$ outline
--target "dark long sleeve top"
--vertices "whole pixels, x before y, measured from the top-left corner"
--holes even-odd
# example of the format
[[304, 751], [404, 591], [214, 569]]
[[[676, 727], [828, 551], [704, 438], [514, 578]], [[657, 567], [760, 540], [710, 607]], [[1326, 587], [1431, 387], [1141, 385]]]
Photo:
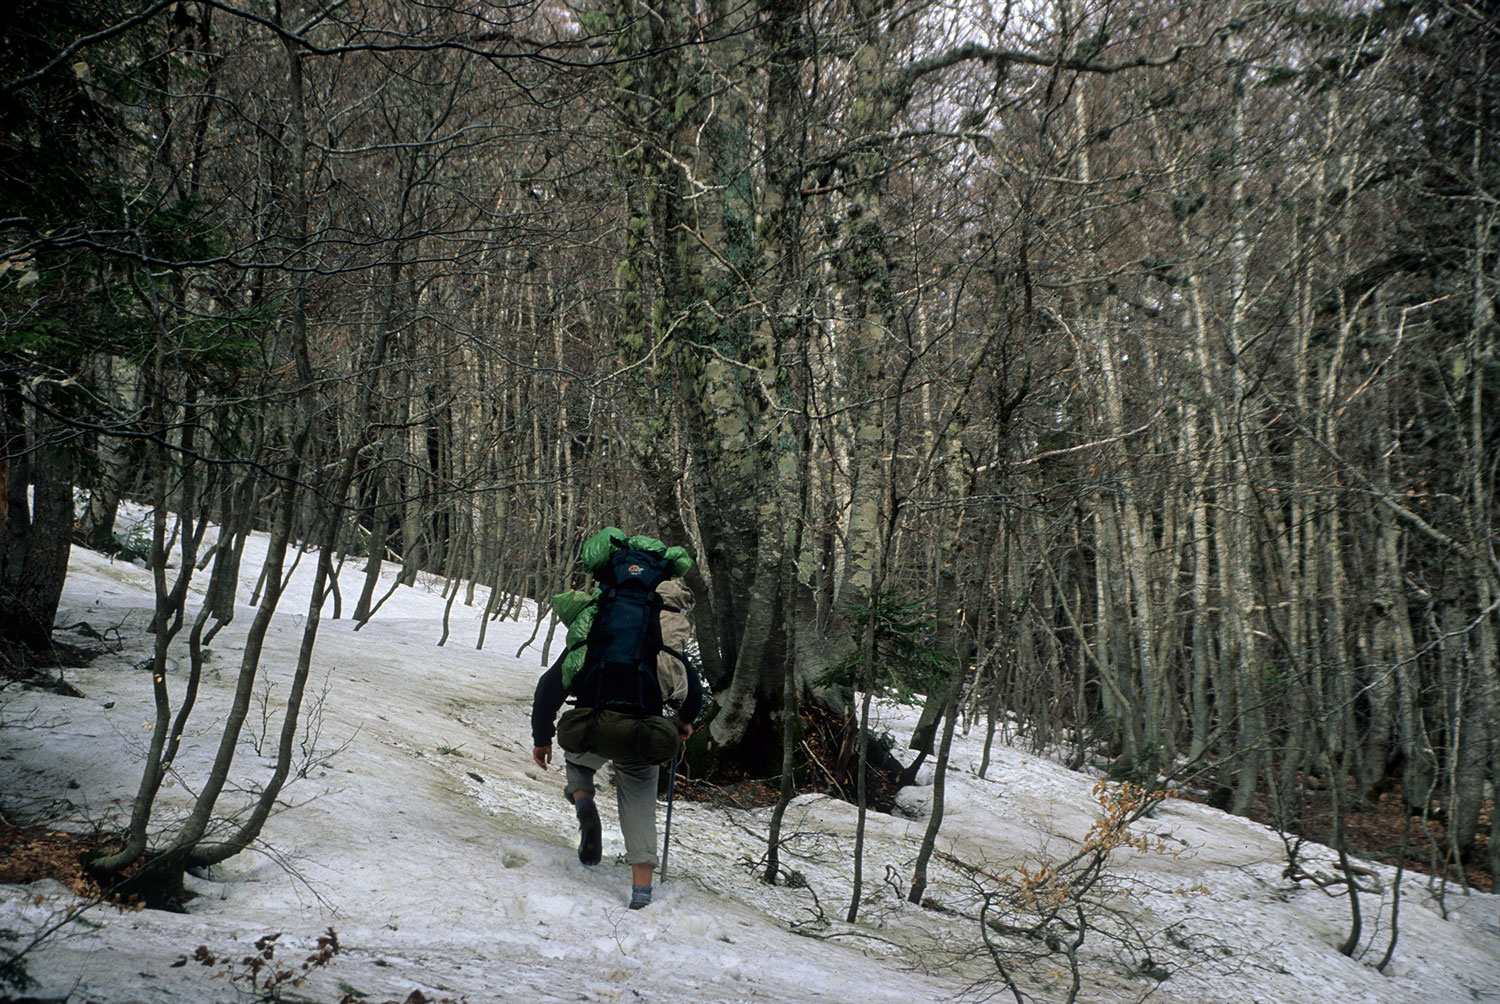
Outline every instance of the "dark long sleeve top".
[[[539, 678], [534, 694], [531, 721], [534, 748], [550, 746], [555, 733], [555, 723], [558, 712], [568, 696], [562, 684], [562, 668], [566, 652]], [[685, 660], [688, 693], [676, 715], [682, 722], [693, 723], [702, 711], [703, 689], [700, 678], [690, 660]], [[580, 696], [576, 702], [586, 706], [591, 703]]]

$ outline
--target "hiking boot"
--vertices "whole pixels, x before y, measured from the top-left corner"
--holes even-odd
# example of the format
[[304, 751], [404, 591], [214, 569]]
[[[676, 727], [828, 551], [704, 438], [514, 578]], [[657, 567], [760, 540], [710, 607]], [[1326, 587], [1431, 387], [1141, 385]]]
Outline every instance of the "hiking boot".
[[592, 795], [579, 794], [575, 800], [575, 807], [580, 826], [580, 841], [578, 851], [579, 860], [586, 865], [592, 866], [600, 863], [602, 856], [602, 834], [600, 818]]
[[648, 905], [651, 901], [652, 891], [652, 886], [633, 885], [631, 899], [628, 907], [633, 910], [641, 909]]

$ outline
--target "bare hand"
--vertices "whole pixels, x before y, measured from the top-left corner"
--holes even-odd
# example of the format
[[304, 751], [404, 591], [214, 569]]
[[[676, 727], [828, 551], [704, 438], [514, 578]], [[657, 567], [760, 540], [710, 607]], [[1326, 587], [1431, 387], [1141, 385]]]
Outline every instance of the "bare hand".
[[532, 759], [543, 771], [547, 770], [553, 756], [551, 745], [534, 747], [532, 753]]
[[680, 738], [684, 743], [693, 735], [694, 729], [691, 723], [685, 722], [679, 719], [674, 719]]

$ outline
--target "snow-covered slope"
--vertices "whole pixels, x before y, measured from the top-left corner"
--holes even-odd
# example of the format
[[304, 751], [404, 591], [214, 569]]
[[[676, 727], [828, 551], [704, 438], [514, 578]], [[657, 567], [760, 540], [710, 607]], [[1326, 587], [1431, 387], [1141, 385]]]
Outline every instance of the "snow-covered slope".
[[[259, 937], [279, 933], [277, 959], [301, 961], [328, 927], [336, 929], [342, 951], [284, 997], [331, 1002], [356, 992], [371, 1001], [641, 1001], [677, 1004], [728, 1002], [938, 1001], [999, 991], [973, 912], [973, 889], [966, 877], [935, 861], [927, 910], [904, 902], [931, 789], [908, 789], [900, 800], [910, 816], [871, 816], [860, 923], [846, 925], [855, 816], [851, 806], [822, 796], [803, 796], [788, 813], [786, 863], [807, 879], [803, 887], [761, 885], [753, 867], [764, 853], [767, 810], [736, 810], [676, 801], [668, 873], [648, 910], [627, 911], [629, 875], [612, 811], [605, 811], [605, 864], [591, 870], [576, 862], [573, 819], [556, 769], [543, 774], [529, 761], [528, 707], [542, 658], [532, 621], [492, 624], [478, 652], [479, 610], [456, 603], [448, 645], [437, 647], [445, 605], [439, 583], [399, 589], [368, 626], [357, 633], [347, 620], [323, 622], [315, 655], [312, 769], [285, 790], [288, 806], [266, 826], [263, 846], [192, 882], [197, 895], [185, 915], [94, 907], [28, 955], [32, 998], [109, 1004], [251, 1000], [256, 995], [231, 974]], [[1385, 894], [1364, 897], [1367, 951], [1361, 961], [1334, 950], [1348, 932], [1348, 903], [1282, 880], [1282, 843], [1265, 828], [1193, 803], [1171, 802], [1137, 827], [1180, 853], [1123, 855], [1117, 872], [1132, 892], [1114, 905], [1153, 943], [1154, 978], [1099, 939], [1084, 942], [1085, 979], [1079, 1000], [1207, 1002], [1371, 1002], [1500, 1000], [1500, 898], [1446, 891], [1446, 918], [1421, 875], [1403, 882], [1399, 945], [1387, 976], [1373, 969], [1388, 942], [1392, 869], [1374, 865]], [[148, 674], [132, 667], [147, 654], [150, 581], [145, 571], [76, 550], [60, 623], [119, 629], [126, 648], [67, 675], [84, 698], [8, 690], [0, 698], [0, 805], [14, 822], [43, 817], [71, 826], [115, 825], [128, 811], [152, 714]], [[1068, 852], [1094, 819], [1093, 780], [1013, 748], [998, 748], [986, 780], [975, 776], [983, 729], [958, 738], [939, 849], [997, 872]], [[184, 805], [212, 751], [252, 611], [248, 606], [214, 643], [213, 666], [166, 804]], [[262, 659], [272, 712], [284, 696], [305, 620], [311, 558], [297, 570]], [[21, 936], [60, 917], [76, 901], [56, 883], [0, 888], [0, 934]], [[1022, 973], [1037, 1001], [1065, 999], [1066, 967], [1050, 962]], [[262, 760], [247, 745], [237, 777], [248, 788], [266, 774]], [[900, 735], [915, 717], [907, 708], [884, 708], [882, 727]], [[201, 945], [223, 962], [173, 966]], [[348, 598], [362, 573], [350, 564], [343, 583]], [[181, 669], [171, 675], [174, 700], [183, 686]]]

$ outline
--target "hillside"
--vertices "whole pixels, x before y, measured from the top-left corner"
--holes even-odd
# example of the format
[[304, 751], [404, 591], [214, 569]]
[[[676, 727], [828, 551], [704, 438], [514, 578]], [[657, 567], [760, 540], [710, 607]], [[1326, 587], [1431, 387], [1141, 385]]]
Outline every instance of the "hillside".
[[[264, 847], [192, 881], [195, 897], [184, 914], [94, 906], [24, 958], [35, 984], [23, 998], [111, 1004], [255, 1000], [243, 963], [258, 938], [279, 933], [275, 959], [301, 962], [332, 927], [341, 950], [284, 999], [405, 1001], [856, 1002], [1008, 998], [982, 942], [973, 877], [935, 860], [926, 909], [903, 901], [932, 789], [905, 789], [898, 800], [904, 815], [870, 817], [865, 904], [858, 925], [845, 924], [855, 810], [826, 796], [802, 796], [788, 813], [787, 863], [806, 883], [772, 888], [755, 881], [769, 811], [675, 802], [668, 872], [648, 910], [627, 912], [628, 877], [610, 798], [605, 797], [605, 864], [588, 870], [575, 860], [572, 812], [560, 796], [561, 772], [540, 773], [530, 762], [527, 712], [542, 657], [532, 621], [492, 624], [479, 652], [477, 610], [456, 603], [448, 645], [437, 647], [445, 605], [439, 583], [399, 589], [366, 629], [325, 621], [315, 657], [310, 770], [286, 789], [284, 809], [266, 826]], [[1401, 885], [1400, 938], [1387, 976], [1373, 967], [1387, 948], [1393, 869], [1369, 864], [1380, 892], [1363, 897], [1366, 949], [1354, 960], [1335, 951], [1348, 929], [1347, 901], [1282, 879], [1283, 844], [1267, 828], [1192, 802], [1170, 801], [1136, 829], [1169, 853], [1121, 851], [1111, 870], [1121, 890], [1107, 905], [1152, 948], [1149, 960], [1095, 935], [1084, 941], [1082, 1001], [1256, 1002], [1434, 1002], [1500, 1000], [1500, 897], [1448, 888], [1440, 904], [1424, 876], [1408, 874]], [[37, 822], [77, 831], [116, 826], [129, 807], [152, 707], [149, 679], [135, 666], [149, 650], [150, 579], [144, 570], [76, 548], [60, 624], [87, 623], [120, 646], [66, 677], [83, 697], [8, 688], [0, 693], [0, 809], [12, 823]], [[997, 748], [986, 780], [976, 776], [984, 723], [958, 737], [939, 851], [995, 876], [1069, 853], [1097, 815], [1093, 779], [1012, 747]], [[232, 687], [249, 608], [214, 643], [213, 666], [168, 797], [192, 790], [217, 738], [216, 721]], [[55, 882], [0, 887], [0, 936], [11, 949], [80, 903]], [[298, 569], [264, 658], [274, 706], [300, 641], [308, 570]], [[1060, 956], [1016, 971], [1037, 1002], [1066, 998], [1065, 961]], [[880, 727], [899, 736], [915, 719], [910, 708], [883, 707]], [[239, 762], [241, 782], [250, 787], [265, 768], [248, 746]], [[1313, 870], [1332, 872], [1332, 855], [1316, 847], [1303, 856]], [[202, 945], [214, 963], [187, 960]]]

